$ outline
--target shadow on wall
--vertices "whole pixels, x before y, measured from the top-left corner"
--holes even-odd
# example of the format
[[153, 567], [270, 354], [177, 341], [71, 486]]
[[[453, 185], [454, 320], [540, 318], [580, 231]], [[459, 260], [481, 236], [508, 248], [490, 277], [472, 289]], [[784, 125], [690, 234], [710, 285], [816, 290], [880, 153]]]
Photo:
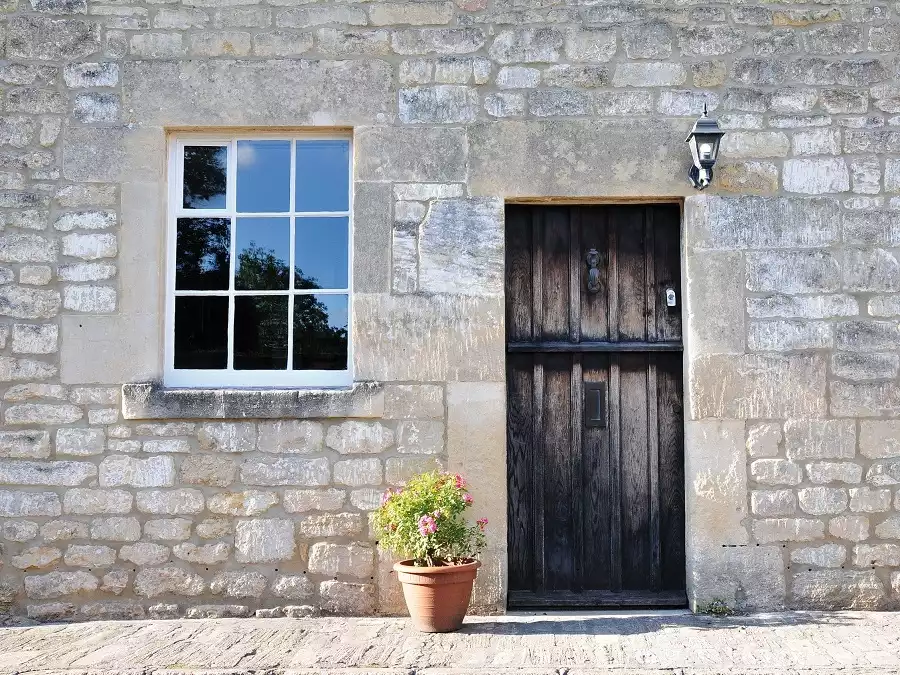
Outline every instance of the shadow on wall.
[[822, 624], [848, 626], [864, 622], [863, 618], [850, 613], [841, 614], [818, 612], [791, 612], [774, 614], [759, 614], [744, 616], [718, 617], [688, 614], [674, 614], [643, 616], [633, 614], [570, 618], [563, 615], [542, 617], [534, 616], [508, 615], [505, 620], [467, 620], [462, 629], [462, 633], [476, 635], [527, 635], [544, 634], [567, 635], [632, 635], [653, 633], [665, 628], [680, 627], [702, 630], [720, 630], [730, 628], [772, 628]]

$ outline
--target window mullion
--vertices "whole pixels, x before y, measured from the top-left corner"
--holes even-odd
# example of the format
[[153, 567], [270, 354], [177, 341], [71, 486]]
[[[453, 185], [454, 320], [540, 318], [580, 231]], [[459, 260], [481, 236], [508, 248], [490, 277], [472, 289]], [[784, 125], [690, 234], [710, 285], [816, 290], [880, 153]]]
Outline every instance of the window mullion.
[[234, 367], [234, 336], [235, 314], [235, 283], [236, 257], [236, 219], [235, 215], [236, 207], [236, 182], [237, 144], [236, 140], [232, 140], [229, 145], [226, 179], [226, 203], [231, 214], [230, 221], [229, 292], [228, 302], [229, 306], [228, 315], [227, 370], [232, 371]]
[[[290, 219], [289, 258], [289, 284], [288, 313], [288, 342], [287, 371], [292, 372], [294, 366], [293, 362], [294, 328], [294, 309], [295, 261], [296, 218], [292, 215]], [[290, 175], [290, 188], [289, 207], [292, 214], [296, 211], [296, 139], [292, 139], [291, 144]]]

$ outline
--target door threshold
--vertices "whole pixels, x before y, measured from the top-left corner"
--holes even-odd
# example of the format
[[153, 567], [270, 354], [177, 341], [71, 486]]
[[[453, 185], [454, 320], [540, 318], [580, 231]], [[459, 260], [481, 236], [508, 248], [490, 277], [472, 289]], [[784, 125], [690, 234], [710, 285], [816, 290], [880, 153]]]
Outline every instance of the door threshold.
[[504, 615], [512, 619], [519, 618], [545, 617], [552, 619], [577, 620], [582, 619], [587, 620], [601, 618], [622, 619], [685, 616], [689, 616], [693, 614], [688, 608], [672, 609], [604, 609], [593, 610], [592, 609], [574, 609], [516, 610], [510, 609]]
[[589, 609], [598, 610], [621, 609], [682, 609], [688, 607], [686, 591], [665, 591], [661, 592], [639, 591], [623, 591], [619, 592], [594, 590], [581, 592], [563, 591], [555, 591], [540, 593], [528, 591], [509, 591], [507, 600], [508, 608], [512, 610], [544, 610]]

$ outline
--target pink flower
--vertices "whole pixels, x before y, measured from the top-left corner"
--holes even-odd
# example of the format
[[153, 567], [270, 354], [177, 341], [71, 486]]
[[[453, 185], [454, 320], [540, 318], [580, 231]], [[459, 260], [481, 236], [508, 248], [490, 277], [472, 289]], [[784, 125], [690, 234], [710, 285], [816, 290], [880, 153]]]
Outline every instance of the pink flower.
[[432, 515], [433, 515], [435, 519], [436, 519], [442, 516], [442, 514], [441, 510], [437, 509], [439, 510], [435, 510]]
[[459, 489], [465, 489], [467, 485], [465, 479], [459, 474], [455, 474], [455, 487]]
[[485, 526], [486, 526], [488, 522], [488, 518], [481, 518], [476, 521], [477, 524], [479, 528], [483, 531], [485, 530]]
[[422, 515], [418, 522], [418, 530], [423, 537], [435, 533], [437, 529], [437, 524], [434, 518], [429, 515]]
[[472, 505], [474, 502], [474, 498], [469, 493], [465, 493], [462, 497], [463, 500], [466, 505]]
[[389, 488], [382, 496], [381, 499], [381, 504], [382, 506], [386, 504], [392, 497], [394, 493], [393, 494], [393, 490]]

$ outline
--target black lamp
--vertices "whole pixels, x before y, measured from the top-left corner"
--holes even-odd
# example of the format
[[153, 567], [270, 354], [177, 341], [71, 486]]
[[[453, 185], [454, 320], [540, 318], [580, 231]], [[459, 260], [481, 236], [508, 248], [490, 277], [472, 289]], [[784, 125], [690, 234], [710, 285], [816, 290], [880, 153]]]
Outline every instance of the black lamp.
[[704, 110], [702, 116], [698, 119], [686, 141], [689, 145], [693, 159], [693, 164], [689, 173], [689, 180], [695, 188], [702, 190], [709, 186], [713, 175], [712, 170], [717, 160], [721, 138], [724, 137], [724, 133], [716, 120], [708, 117], [707, 107], [704, 103]]

